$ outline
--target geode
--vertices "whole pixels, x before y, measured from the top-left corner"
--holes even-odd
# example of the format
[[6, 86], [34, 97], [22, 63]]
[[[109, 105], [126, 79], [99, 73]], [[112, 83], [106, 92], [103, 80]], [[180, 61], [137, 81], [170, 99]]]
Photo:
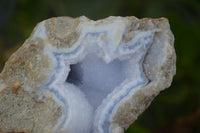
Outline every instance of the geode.
[[43, 21], [37, 25], [32, 34], [18, 50], [8, 59], [0, 76], [0, 132], [4, 133], [9, 132], [44, 133], [123, 133], [150, 104], [160, 91], [170, 86], [171, 82], [176, 70], [176, 57], [173, 44], [174, 38], [167, 19], [165, 18], [153, 19], [149, 18], [139, 19], [135, 17], [110, 17], [96, 21], [91, 20], [83, 16], [78, 18], [62, 17], [53, 18]]

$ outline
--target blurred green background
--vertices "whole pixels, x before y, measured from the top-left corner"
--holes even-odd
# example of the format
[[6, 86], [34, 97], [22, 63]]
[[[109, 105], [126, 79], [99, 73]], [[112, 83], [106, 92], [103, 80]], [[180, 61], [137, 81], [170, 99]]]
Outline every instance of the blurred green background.
[[0, 72], [2, 69], [5, 62], [9, 57], [25, 40], [30, 34], [36, 24], [41, 21], [48, 18], [58, 16], [66, 16], [77, 17], [83, 15], [95, 20], [111, 16], [135, 16], [139, 18], [148, 17], [156, 18], [159, 17], [165, 17], [169, 19], [172, 31], [175, 36], [175, 47], [177, 55], [177, 73], [170, 88], [164, 91], [155, 99], [151, 105], [128, 130], [126, 133], [200, 133], [200, 56], [200, 0], [0, 0]]

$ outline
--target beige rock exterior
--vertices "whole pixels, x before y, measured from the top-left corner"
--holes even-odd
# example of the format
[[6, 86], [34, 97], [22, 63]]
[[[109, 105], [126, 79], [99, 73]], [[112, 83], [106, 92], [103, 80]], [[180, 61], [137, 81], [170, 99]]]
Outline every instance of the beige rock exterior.
[[[120, 127], [124, 130], [126, 130], [137, 118], [150, 104], [155, 97], [159, 94], [159, 92], [167, 88], [171, 85], [172, 79], [176, 72], [176, 56], [174, 46], [174, 39], [169, 26], [168, 20], [163, 18], [159, 19], [146, 19], [146, 18], [141, 20], [142, 25], [140, 30], [145, 30], [151, 28], [158, 28], [163, 29], [159, 32], [161, 33], [156, 33], [156, 36], [154, 37], [154, 41], [149, 51], [144, 60], [143, 67], [145, 74], [149, 81], [149, 83], [145, 86], [140, 89], [133, 95], [131, 99], [127, 100], [124, 104], [120, 105], [119, 109], [118, 110], [113, 119], [113, 132], [115, 128], [115, 126]], [[163, 55], [165, 55], [164, 57], [163, 59]]]

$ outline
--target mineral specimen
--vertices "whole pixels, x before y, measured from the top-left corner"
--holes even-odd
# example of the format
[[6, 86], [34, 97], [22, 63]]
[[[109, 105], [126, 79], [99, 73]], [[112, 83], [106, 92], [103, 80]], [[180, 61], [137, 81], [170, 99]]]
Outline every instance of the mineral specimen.
[[156, 19], [145, 18], [143, 19], [138, 19], [134, 17], [109, 17], [105, 19], [94, 21], [83, 16], [78, 18], [60, 17], [48, 19], [38, 24], [31, 35], [17, 52], [14, 53], [6, 63], [4, 68], [0, 76], [0, 132], [53, 133], [123, 133], [149, 105], [156, 95], [162, 90], [170, 86], [173, 77], [175, 73], [176, 56], [173, 44], [174, 40], [173, 35], [170, 30], [168, 20], [164, 18]]

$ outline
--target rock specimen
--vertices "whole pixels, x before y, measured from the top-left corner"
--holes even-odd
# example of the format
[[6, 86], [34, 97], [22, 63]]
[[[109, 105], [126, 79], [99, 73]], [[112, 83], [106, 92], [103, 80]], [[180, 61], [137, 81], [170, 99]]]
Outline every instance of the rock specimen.
[[83, 16], [78, 18], [60, 17], [48, 19], [38, 24], [31, 35], [19, 50], [13, 54], [7, 62], [0, 76], [0, 132], [51, 133], [123, 133], [149, 105], [156, 95], [162, 90], [170, 86], [176, 67], [175, 68], [176, 57], [173, 44], [174, 40], [173, 35], [170, 30], [168, 20], [164, 18], [156, 19], [138, 19], [134, 17], [109, 17], [103, 20], [93, 21]]

